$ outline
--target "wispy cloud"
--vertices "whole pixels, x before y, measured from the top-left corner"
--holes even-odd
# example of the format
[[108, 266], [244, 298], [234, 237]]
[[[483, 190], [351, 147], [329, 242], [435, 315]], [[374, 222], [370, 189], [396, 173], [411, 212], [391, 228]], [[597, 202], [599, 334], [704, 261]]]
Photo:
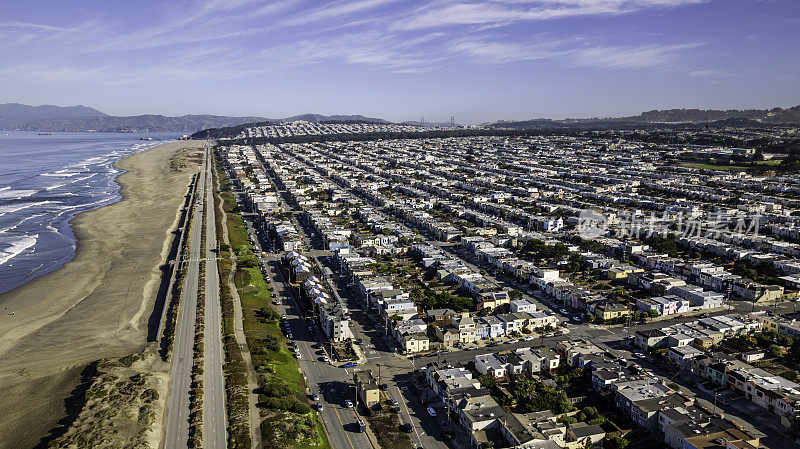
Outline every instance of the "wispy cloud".
[[8, 28], [27, 29], [48, 31], [59, 32], [74, 32], [79, 30], [75, 28], [68, 28], [44, 24], [24, 22], [4, 21], [6, 22], [0, 22], [0, 28]]
[[395, 29], [403, 29], [408, 30], [458, 25], [486, 25], [499, 26], [520, 22], [558, 19], [570, 17], [616, 15], [626, 14], [652, 7], [672, 7], [689, 4], [701, 3], [707, 0], [549, 0], [517, 1], [472, 2], [429, 4], [416, 10], [410, 18], [401, 18], [391, 26]]
[[[105, 21], [93, 16], [94, 24], [43, 24], [20, 21], [0, 22], [0, 43], [9, 44], [28, 49], [36, 39], [52, 39], [47, 52], [17, 52], [17, 63], [0, 70], [0, 75], [35, 78], [55, 82], [75, 82], [89, 80], [112, 83], [145, 81], [162, 77], [172, 79], [192, 79], [247, 76], [272, 73], [293, 67], [323, 65], [327, 68], [351, 65], [369, 66], [395, 73], [422, 73], [454, 64], [510, 64], [544, 59], [563, 66], [610, 69], [648, 69], [679, 68], [693, 76], [703, 76], [704, 69], [681, 69], [684, 54], [699, 44], [689, 43], [614, 44], [597, 36], [590, 45], [574, 36], [558, 37], [501, 29], [506, 25], [571, 17], [614, 16], [654, 8], [670, 8], [707, 1], [703, 0], [511, 0], [465, 1], [428, 0], [410, 5], [398, 0], [339, 0], [322, 3], [305, 0], [198, 0], [194, 6], [178, 9], [161, 4], [158, 21], [145, 24], [117, 17]], [[52, 40], [68, 34], [69, 39]], [[170, 68], [169, 63], [183, 67]]]
[[597, 46], [579, 49], [569, 52], [569, 60], [573, 66], [624, 69], [675, 68], [680, 59], [680, 52], [703, 45], [698, 43], [689, 43], [688, 44], [666, 45], [627, 46]]
[[279, 23], [280, 26], [292, 26], [308, 24], [350, 15], [379, 7], [396, 1], [398, 0], [359, 0], [355, 1], [338, 1], [330, 3], [316, 9], [302, 12], [284, 20]]

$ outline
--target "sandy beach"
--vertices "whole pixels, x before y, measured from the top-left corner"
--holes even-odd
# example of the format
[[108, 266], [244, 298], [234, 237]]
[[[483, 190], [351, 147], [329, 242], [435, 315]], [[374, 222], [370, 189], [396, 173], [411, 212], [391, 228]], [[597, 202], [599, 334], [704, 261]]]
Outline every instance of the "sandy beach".
[[201, 143], [188, 141], [167, 143], [119, 161], [115, 166], [126, 171], [117, 178], [123, 199], [111, 205], [77, 215], [72, 221], [78, 244], [75, 258], [60, 269], [35, 279], [20, 287], [0, 295], [0, 433], [0, 449], [34, 447], [65, 416], [65, 400], [80, 382], [81, 372], [90, 363], [103, 357], [120, 357], [142, 349], [146, 346], [147, 322], [152, 311], [161, 274], [159, 267], [167, 255], [178, 212], [192, 175], [200, 169], [194, 162], [176, 171], [170, 167], [170, 158], [177, 150], [187, 147], [200, 147]]

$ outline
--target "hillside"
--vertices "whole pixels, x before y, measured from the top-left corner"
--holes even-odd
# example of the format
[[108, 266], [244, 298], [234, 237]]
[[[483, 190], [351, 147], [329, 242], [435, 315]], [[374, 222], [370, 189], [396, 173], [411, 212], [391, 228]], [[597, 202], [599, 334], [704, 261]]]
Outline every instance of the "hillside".
[[17, 103], [7, 103], [5, 104], [0, 104], [0, 120], [33, 120], [44, 119], [73, 118], [106, 117], [107, 115], [93, 108], [80, 105], [76, 106], [63, 107], [52, 105], [31, 106]]
[[653, 123], [688, 122], [694, 123], [703, 122], [709, 122], [733, 119], [746, 119], [771, 124], [779, 124], [800, 123], [800, 105], [788, 109], [776, 108], [768, 110], [716, 110], [682, 109], [654, 110], [645, 112], [637, 116], [620, 118], [615, 120]]
[[110, 132], [192, 132], [210, 127], [231, 126], [247, 122], [266, 120], [259, 117], [232, 117], [208, 115], [189, 115], [178, 117], [169, 117], [161, 115], [141, 115], [139, 116], [118, 117], [112, 116], [94, 117], [15, 120], [0, 118], [0, 129], [47, 132], [68, 132], [87, 131]]
[[82, 131], [115, 132], [181, 132], [192, 133], [202, 129], [230, 127], [247, 123], [266, 122], [299, 121], [320, 122], [328, 121], [390, 123], [382, 119], [366, 117], [361, 115], [334, 115], [328, 116], [309, 113], [281, 119], [270, 119], [262, 117], [238, 117], [211, 115], [189, 115], [174, 117], [152, 114], [132, 116], [111, 116], [92, 108], [84, 106], [74, 106], [64, 107], [48, 105], [32, 106], [15, 103], [0, 104], [0, 129], [45, 132], [78, 132]]
[[707, 124], [715, 126], [733, 126], [744, 127], [770, 125], [800, 125], [800, 105], [785, 109], [781, 108], [775, 108], [767, 110], [716, 110], [682, 109], [656, 110], [648, 111], [636, 116], [613, 118], [570, 119], [559, 120], [545, 119], [536, 119], [516, 121], [500, 121], [486, 124], [490, 127], [519, 129], [560, 127], [579, 128], [606, 128], [638, 126], [644, 124], [652, 125], [661, 124]]

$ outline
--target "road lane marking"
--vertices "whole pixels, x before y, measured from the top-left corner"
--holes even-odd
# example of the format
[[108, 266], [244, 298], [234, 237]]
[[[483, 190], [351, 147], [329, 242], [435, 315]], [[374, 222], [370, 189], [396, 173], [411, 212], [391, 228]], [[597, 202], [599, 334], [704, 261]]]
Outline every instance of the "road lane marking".
[[335, 405], [332, 406], [332, 407], [337, 416], [337, 418], [339, 421], [343, 431], [345, 434], [350, 445], [351, 449], [355, 449], [347, 431], [344, 429], [344, 425], [338, 412]]

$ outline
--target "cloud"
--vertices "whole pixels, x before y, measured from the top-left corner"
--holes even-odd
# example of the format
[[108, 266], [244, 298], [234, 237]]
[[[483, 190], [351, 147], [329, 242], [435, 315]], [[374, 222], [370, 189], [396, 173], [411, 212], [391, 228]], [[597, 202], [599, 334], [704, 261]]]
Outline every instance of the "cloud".
[[0, 22], [0, 28], [10, 28], [27, 29], [48, 31], [55, 32], [74, 32], [79, 30], [75, 28], [68, 28], [43, 24], [32, 23], [26, 22], [21, 22], [8, 21], [4, 22]]
[[679, 61], [679, 53], [684, 50], [698, 47], [703, 44], [695, 43], [667, 45], [651, 45], [631, 47], [627, 46], [596, 46], [574, 50], [569, 53], [569, 59], [572, 65], [582, 67], [640, 69], [674, 67]]
[[543, 59], [552, 59], [559, 60], [565, 65], [576, 67], [589, 67], [605, 69], [628, 69], [675, 68], [679, 66], [682, 52], [703, 45], [698, 43], [691, 43], [664, 45], [625, 46], [621, 45], [612, 46], [597, 44], [575, 48], [575, 44], [579, 39], [562, 40], [541, 38], [532, 43], [491, 41], [484, 37], [476, 39], [464, 38], [451, 42], [448, 47], [449, 52], [468, 56], [476, 63], [500, 64]]
[[352, 14], [376, 8], [397, 0], [359, 0], [357, 1], [340, 1], [329, 3], [322, 7], [309, 11], [305, 11], [292, 17], [282, 21], [277, 25], [282, 26], [292, 26], [308, 24]]
[[548, 20], [570, 17], [614, 15], [626, 14], [652, 7], [673, 7], [704, 2], [707, 0], [534, 0], [536, 1], [474, 2], [465, 2], [454, 4], [429, 4], [416, 10], [410, 18], [401, 18], [393, 24], [391, 28], [409, 30], [460, 25], [487, 25], [500, 26], [519, 22]]
[[463, 54], [468, 56], [476, 62], [498, 64], [540, 59], [554, 57], [565, 52], [552, 49], [552, 45], [527, 45], [522, 43], [489, 41], [481, 39], [476, 40], [470, 39], [460, 39], [451, 43], [447, 49], [452, 53]]

